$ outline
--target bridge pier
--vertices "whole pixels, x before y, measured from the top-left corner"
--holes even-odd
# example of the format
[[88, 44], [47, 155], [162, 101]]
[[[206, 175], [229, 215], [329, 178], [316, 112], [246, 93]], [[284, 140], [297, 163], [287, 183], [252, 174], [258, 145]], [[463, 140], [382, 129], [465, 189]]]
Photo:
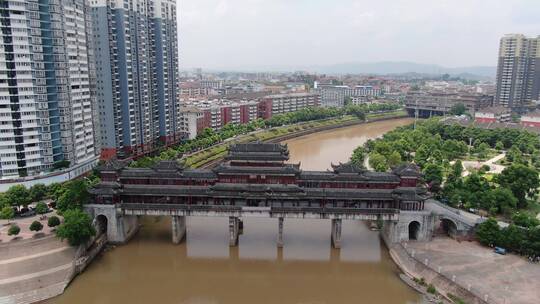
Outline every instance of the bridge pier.
[[172, 216], [172, 242], [175, 244], [179, 244], [185, 239], [186, 235], [186, 217], [184, 216]]
[[239, 218], [237, 217], [229, 217], [229, 236], [230, 236], [229, 240], [229, 244], [232, 248], [233, 247], [238, 245], [239, 235]]
[[331, 226], [331, 242], [333, 247], [337, 249], [340, 249], [341, 245], [341, 238], [342, 224], [342, 220], [340, 219], [332, 219]]
[[284, 246], [283, 235], [284, 218], [283, 217], [279, 217], [278, 220], [278, 233], [277, 246], [278, 248], [282, 248]]

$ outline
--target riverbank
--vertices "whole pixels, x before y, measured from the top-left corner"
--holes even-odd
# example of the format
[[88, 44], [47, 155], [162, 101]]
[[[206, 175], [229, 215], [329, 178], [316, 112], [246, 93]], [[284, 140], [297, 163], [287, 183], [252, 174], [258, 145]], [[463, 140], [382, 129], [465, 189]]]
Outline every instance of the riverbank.
[[431, 284], [442, 297], [444, 297], [444, 302], [449, 303], [488, 304], [486, 302], [476, 296], [466, 289], [460, 286], [451, 280], [447, 278], [435, 270], [431, 269], [426, 261], [423, 262], [418, 260], [414, 255], [409, 254], [402, 244], [396, 244], [389, 247], [389, 251], [391, 258], [409, 280], [403, 279], [403, 281], [413, 288], [427, 296], [430, 296], [426, 289], [417, 288], [415, 284], [410, 282], [417, 282], [419, 279], [427, 284]]
[[501, 304], [509, 303], [520, 304], [534, 304], [540, 297], [540, 290], [536, 289], [537, 279], [540, 275], [540, 265], [533, 264], [521, 257], [512, 254], [500, 255], [494, 253], [492, 249], [484, 247], [475, 242], [459, 242], [447, 237], [438, 237], [429, 242], [410, 242], [394, 245], [389, 248], [391, 257], [398, 266], [411, 280], [423, 278], [426, 284], [432, 284], [437, 290], [449, 300], [453, 299], [453, 303], [473, 303], [484, 304], [488, 303]]
[[98, 237], [87, 246], [74, 247], [58, 239], [51, 231], [37, 237], [13, 240], [0, 243], [0, 303], [21, 304], [27, 304], [39, 302], [61, 295], [74, 278], [84, 270], [101, 251], [106, 243], [106, 235]]
[[38, 302], [62, 294], [64, 290], [71, 280], [75, 271], [76, 249], [59, 240], [53, 234], [39, 238], [14, 241], [0, 244], [0, 303], [14, 303], [21, 304]]
[[181, 159], [185, 165], [193, 168], [210, 167], [220, 162], [226, 155], [228, 147], [234, 144], [260, 141], [265, 142], [280, 142], [294, 138], [325, 131], [373, 122], [407, 117], [406, 112], [400, 110], [383, 113], [374, 113], [366, 115], [366, 121], [360, 120], [353, 116], [345, 116], [341, 118], [328, 119], [301, 123], [269, 129], [260, 130], [244, 135], [239, 136], [211, 147], [186, 156]]

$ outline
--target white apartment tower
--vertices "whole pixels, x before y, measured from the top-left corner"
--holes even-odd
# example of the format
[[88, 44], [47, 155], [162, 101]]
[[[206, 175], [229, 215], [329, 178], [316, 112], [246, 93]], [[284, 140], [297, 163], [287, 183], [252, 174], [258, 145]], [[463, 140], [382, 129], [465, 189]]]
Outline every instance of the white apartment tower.
[[138, 155], [151, 151], [160, 145], [174, 143], [180, 139], [180, 105], [177, 97], [178, 61], [178, 51], [176, 9], [176, 0], [90, 0], [93, 26], [93, 37], [96, 60], [97, 94], [100, 133], [99, 140], [102, 152], [101, 157], [105, 159], [113, 157], [120, 152], [123, 156]]
[[540, 91], [540, 36], [536, 38], [529, 38], [523, 35], [517, 34], [504, 35], [500, 42], [497, 76], [497, 85], [496, 102], [506, 107], [519, 110], [524, 106], [534, 100], [538, 100]]
[[0, 0], [0, 179], [31, 176], [48, 171], [60, 165], [72, 168], [87, 166], [95, 161], [95, 153], [92, 110], [93, 98], [90, 69], [93, 54], [88, 49], [87, 7], [84, 0]]

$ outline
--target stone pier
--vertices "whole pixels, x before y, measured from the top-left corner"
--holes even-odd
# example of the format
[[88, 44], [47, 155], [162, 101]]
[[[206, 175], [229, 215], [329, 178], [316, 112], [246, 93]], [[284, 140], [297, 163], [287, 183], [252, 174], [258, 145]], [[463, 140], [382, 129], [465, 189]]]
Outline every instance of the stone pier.
[[331, 242], [333, 247], [337, 249], [340, 249], [341, 245], [341, 240], [342, 220], [340, 219], [332, 219], [331, 226]]
[[185, 239], [186, 235], [186, 217], [184, 216], [172, 216], [172, 240], [174, 244], [179, 244]]
[[282, 248], [284, 244], [283, 237], [283, 233], [284, 219], [283, 217], [279, 217], [278, 220], [278, 235], [277, 244], [278, 248]]
[[236, 246], [238, 245], [239, 233], [239, 218], [237, 217], [229, 217], [229, 234], [230, 236], [229, 241], [229, 245], [232, 246]]

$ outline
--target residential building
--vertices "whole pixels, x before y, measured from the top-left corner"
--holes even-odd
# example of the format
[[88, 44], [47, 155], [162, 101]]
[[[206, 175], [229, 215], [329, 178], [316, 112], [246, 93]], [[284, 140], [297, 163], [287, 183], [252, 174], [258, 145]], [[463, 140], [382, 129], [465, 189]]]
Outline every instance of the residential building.
[[500, 106], [490, 107], [482, 109], [477, 110], [474, 115], [476, 122], [483, 123], [492, 123], [496, 122], [500, 123], [509, 122], [511, 121], [511, 111], [507, 108]]
[[206, 128], [211, 128], [217, 131], [227, 124], [245, 124], [258, 119], [258, 101], [240, 101], [218, 100], [209, 101], [188, 102], [181, 112], [180, 117], [182, 128], [182, 133], [184, 138], [193, 139]]
[[325, 107], [343, 107], [345, 102], [345, 97], [363, 97], [368, 96], [373, 97], [377, 97], [382, 95], [382, 90], [371, 86], [357, 86], [351, 87], [343, 85], [325, 85], [317, 84], [315, 91], [320, 95], [321, 105]]
[[195, 139], [200, 132], [204, 129], [205, 125], [203, 118], [204, 118], [204, 113], [202, 110], [195, 107], [186, 107], [181, 110], [180, 118], [180, 122], [183, 138], [188, 139]]
[[8, 0], [0, 2], [1, 30], [0, 47], [0, 179], [5, 180], [9, 179], [17, 183], [26, 184], [21, 178], [27, 176], [44, 183], [49, 183], [50, 169], [64, 167], [63, 171], [55, 174], [59, 180], [71, 179], [90, 170], [96, 162], [95, 151], [92, 105], [94, 104], [93, 79], [91, 72], [92, 53], [89, 48], [89, 16], [85, 0]]
[[267, 96], [261, 99], [258, 107], [259, 117], [265, 119], [270, 119], [274, 115], [287, 113], [296, 111], [310, 107], [317, 107], [321, 105], [318, 94], [310, 93], [292, 93], [288, 94], [280, 94]]
[[511, 34], [503, 37], [500, 42], [497, 76], [497, 89], [495, 101], [501, 105], [519, 111], [529, 103], [534, 100], [538, 100], [540, 91], [540, 36], [536, 38], [529, 38], [523, 35], [517, 34]]
[[474, 94], [466, 92], [423, 91], [410, 91], [405, 98], [405, 106], [410, 116], [429, 117], [436, 115], [447, 115], [454, 105], [463, 104], [472, 115], [479, 109], [493, 106], [493, 96], [480, 94]]
[[200, 83], [200, 87], [210, 89], [218, 90], [222, 88], [223, 88], [223, 81], [217, 80], [201, 80]]
[[142, 155], [152, 151], [161, 144], [172, 144], [181, 138], [180, 111], [180, 102], [178, 98], [178, 53], [176, 0], [155, 0], [151, 1], [137, 0], [91, 0], [97, 77], [97, 100], [99, 109], [102, 152], [102, 158], [110, 158], [120, 153], [122, 157]]
[[181, 98], [196, 98], [205, 97], [209, 95], [212, 90], [213, 89], [211, 89], [207, 87], [202, 87], [199, 82], [183, 82], [179, 84], [180, 88], [180, 94]]

